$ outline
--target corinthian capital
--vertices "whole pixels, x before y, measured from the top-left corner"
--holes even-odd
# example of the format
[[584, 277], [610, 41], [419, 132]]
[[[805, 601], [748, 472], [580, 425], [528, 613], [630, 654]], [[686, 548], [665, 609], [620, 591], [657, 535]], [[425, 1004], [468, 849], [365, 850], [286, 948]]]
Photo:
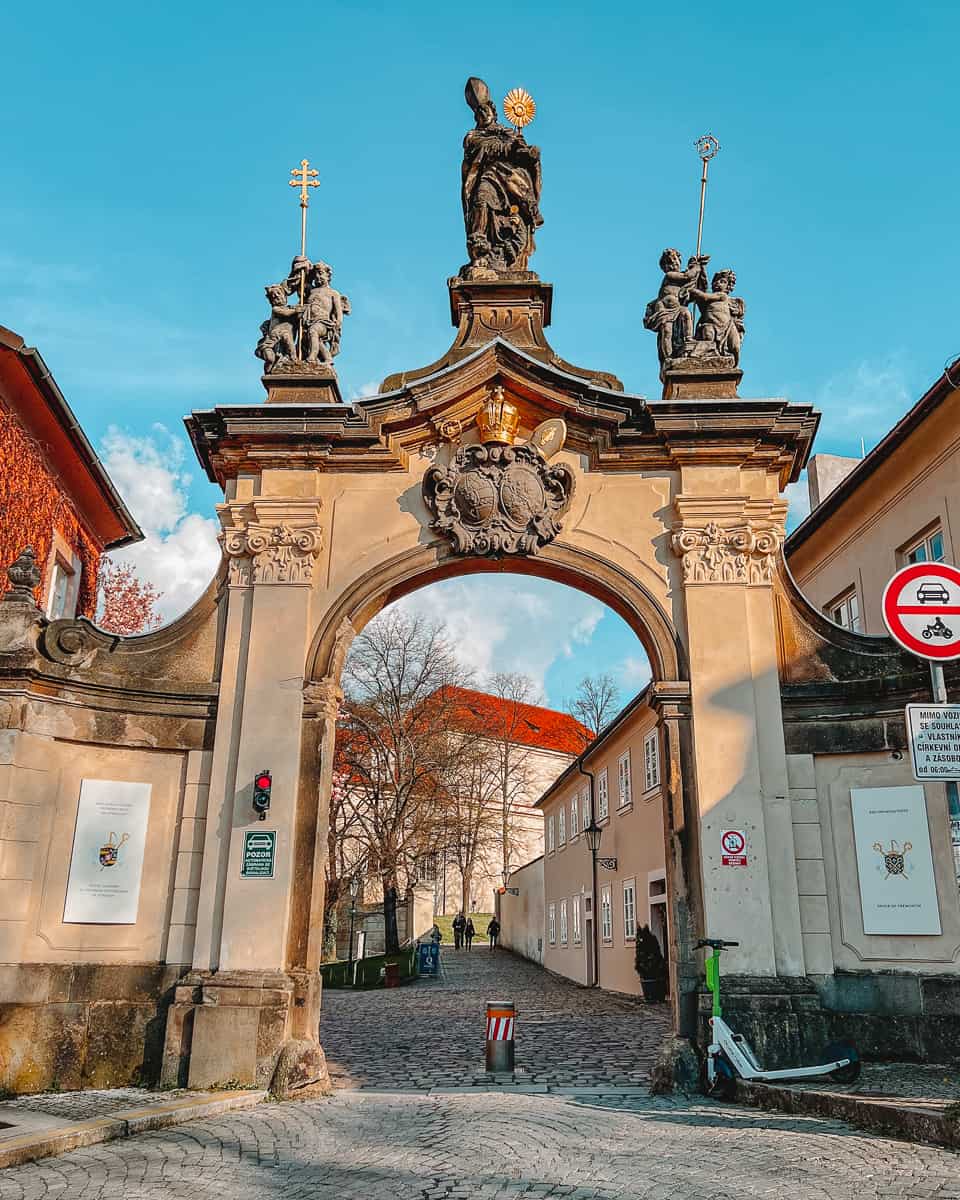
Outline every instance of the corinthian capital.
[[774, 528], [758, 528], [748, 524], [724, 526], [712, 520], [701, 526], [685, 525], [673, 533], [672, 548], [681, 559], [685, 584], [710, 583], [765, 585], [772, 583], [778, 553], [783, 539], [781, 530]]
[[314, 566], [322, 545], [322, 531], [318, 521], [319, 501], [279, 501], [258, 499], [244, 504], [230, 503], [219, 507], [219, 513], [223, 529], [219, 539], [229, 563], [231, 585], [270, 584], [295, 584], [308, 585], [312, 582]]

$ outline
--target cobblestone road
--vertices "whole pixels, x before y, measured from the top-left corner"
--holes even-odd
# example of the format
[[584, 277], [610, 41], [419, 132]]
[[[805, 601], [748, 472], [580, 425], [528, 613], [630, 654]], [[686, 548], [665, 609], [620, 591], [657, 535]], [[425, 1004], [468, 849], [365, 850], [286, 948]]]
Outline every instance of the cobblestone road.
[[633, 1078], [643, 1069], [621, 1043], [630, 1038], [647, 1054], [658, 1017], [638, 1033], [651, 1016], [610, 997], [592, 997], [505, 957], [502, 961], [453, 962], [446, 983], [354, 997], [326, 995], [324, 1035], [342, 1084], [348, 1075], [362, 1088], [340, 1088], [331, 1099], [273, 1104], [90, 1148], [0, 1172], [0, 1200], [376, 1200], [511, 1200], [561, 1196], [579, 1200], [741, 1200], [789, 1196], [793, 1200], [960, 1200], [960, 1157], [945, 1150], [876, 1138], [839, 1123], [713, 1104], [625, 1095], [520, 1094], [481, 1090], [451, 1094], [382, 1090], [410, 1078], [394, 1042], [415, 1048], [439, 1036], [447, 1049], [436, 1072], [418, 1076], [428, 1087], [473, 1075], [479, 1052], [457, 1049], [450, 1030], [468, 1029], [477, 1044], [477, 1007], [493, 983], [509, 985], [520, 1007], [533, 1076], [568, 1077], [567, 1051], [580, 1063], [585, 1083], [602, 1075]]
[[321, 1038], [336, 1087], [421, 1088], [472, 1085], [483, 1074], [485, 1005], [488, 1000], [513, 1000], [517, 1006], [517, 1064], [530, 1084], [634, 1086], [645, 1082], [670, 1022], [666, 1004], [648, 1008], [630, 999], [582, 988], [549, 975], [537, 966], [502, 951], [492, 953], [484, 946], [466, 952], [449, 949], [442, 953], [443, 977], [392, 991], [379, 990], [360, 993], [328, 991], [324, 994]]

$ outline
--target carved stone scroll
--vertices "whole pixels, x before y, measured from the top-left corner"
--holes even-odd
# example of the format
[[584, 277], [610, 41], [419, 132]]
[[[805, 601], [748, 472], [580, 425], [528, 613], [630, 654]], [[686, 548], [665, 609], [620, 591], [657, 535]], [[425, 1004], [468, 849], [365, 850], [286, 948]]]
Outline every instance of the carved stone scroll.
[[684, 583], [719, 583], [765, 585], [772, 583], [778, 553], [783, 540], [781, 532], [774, 529], [759, 529], [743, 524], [724, 528], [714, 521], [700, 527], [684, 527], [673, 534], [672, 549], [681, 558]]

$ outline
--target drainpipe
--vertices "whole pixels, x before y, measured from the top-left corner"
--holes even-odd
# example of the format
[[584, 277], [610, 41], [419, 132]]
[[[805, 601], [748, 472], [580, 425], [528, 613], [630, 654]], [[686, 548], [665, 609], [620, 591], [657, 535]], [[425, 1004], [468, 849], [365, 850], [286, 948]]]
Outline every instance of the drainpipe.
[[[594, 978], [592, 986], [599, 988], [599, 940], [598, 922], [599, 918], [598, 895], [597, 850], [591, 846], [592, 870], [592, 904], [591, 923], [592, 933]], [[595, 777], [593, 772], [587, 770], [583, 764], [582, 754], [577, 760], [578, 771], [590, 780], [590, 822], [592, 826], [597, 820], [595, 804]]]

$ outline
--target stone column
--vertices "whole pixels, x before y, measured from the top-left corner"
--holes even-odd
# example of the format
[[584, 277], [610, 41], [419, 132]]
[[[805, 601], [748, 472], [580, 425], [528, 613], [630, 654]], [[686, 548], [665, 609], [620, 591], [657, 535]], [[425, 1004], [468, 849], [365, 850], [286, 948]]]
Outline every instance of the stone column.
[[[676, 499], [672, 547], [681, 560], [684, 618], [692, 684], [691, 694], [705, 935], [740, 941], [741, 947], [728, 958], [729, 973], [765, 976], [802, 976], [804, 967], [777, 665], [772, 584], [787, 505], [781, 499], [680, 494]], [[721, 833], [737, 829], [746, 835], [747, 866], [722, 866]]]
[[[304, 664], [310, 636], [309, 613], [314, 564], [321, 547], [320, 498], [259, 497], [220, 505], [223, 547], [230, 564], [223, 669], [212, 770], [194, 970], [178, 991], [168, 1030], [166, 1079], [172, 1078], [174, 1060], [189, 1061], [189, 1086], [208, 1086], [228, 1080], [267, 1085], [283, 1042], [290, 1037], [295, 984], [286, 967], [293, 884], [295, 828], [301, 762]], [[271, 879], [241, 876], [244, 832], [259, 830], [276, 832], [274, 871]], [[272, 771], [271, 809], [263, 822], [252, 809], [253, 780], [263, 769]]]

